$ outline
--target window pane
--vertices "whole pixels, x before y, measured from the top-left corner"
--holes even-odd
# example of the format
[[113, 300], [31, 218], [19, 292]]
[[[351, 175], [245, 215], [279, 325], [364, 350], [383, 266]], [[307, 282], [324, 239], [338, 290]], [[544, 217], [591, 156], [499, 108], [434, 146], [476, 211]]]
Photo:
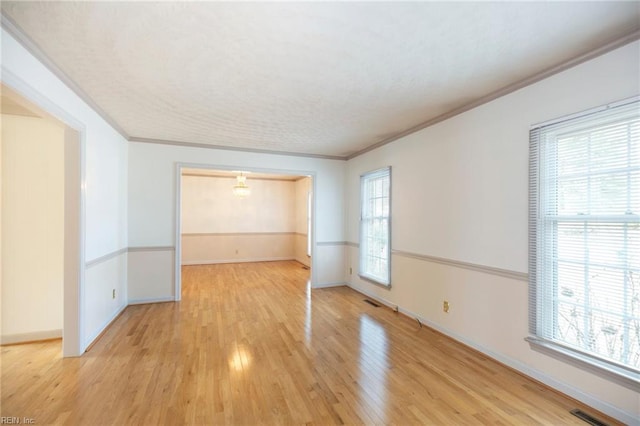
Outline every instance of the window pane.
[[390, 247], [389, 239], [390, 233], [389, 209], [390, 197], [390, 169], [373, 172], [362, 177], [361, 188], [362, 195], [361, 210], [360, 261], [360, 271], [361, 275], [386, 285], [389, 285]]
[[640, 109], [637, 102], [617, 109], [604, 109], [600, 112], [532, 131], [532, 155], [536, 169], [531, 178], [537, 193], [531, 216], [535, 227], [536, 250], [532, 261], [535, 265], [534, 300], [538, 305], [531, 308], [536, 322], [533, 328], [540, 336], [640, 370]]

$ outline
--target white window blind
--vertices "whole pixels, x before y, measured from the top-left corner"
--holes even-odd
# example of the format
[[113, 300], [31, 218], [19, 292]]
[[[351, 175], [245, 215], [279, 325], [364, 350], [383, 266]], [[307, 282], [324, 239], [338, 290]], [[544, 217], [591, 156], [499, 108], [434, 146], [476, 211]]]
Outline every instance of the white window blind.
[[389, 167], [364, 174], [361, 178], [361, 216], [360, 239], [360, 275], [364, 278], [386, 286], [390, 285], [390, 234], [391, 230], [390, 217], [390, 201], [391, 171]]
[[638, 99], [603, 108], [553, 124], [533, 129], [530, 136], [530, 333], [575, 355], [633, 374], [640, 371], [640, 106]]

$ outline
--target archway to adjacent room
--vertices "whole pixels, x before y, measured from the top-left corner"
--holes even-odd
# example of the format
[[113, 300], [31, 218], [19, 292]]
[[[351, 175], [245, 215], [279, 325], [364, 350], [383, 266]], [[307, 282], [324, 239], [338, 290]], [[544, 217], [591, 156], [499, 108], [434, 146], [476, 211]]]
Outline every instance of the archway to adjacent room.
[[[192, 165], [178, 165], [176, 188], [176, 301], [182, 297], [182, 266], [228, 263], [245, 263], [292, 260], [298, 262], [302, 268], [309, 269], [309, 286], [313, 279], [314, 203], [314, 177], [312, 173], [271, 170]], [[242, 192], [251, 192], [243, 196]]]

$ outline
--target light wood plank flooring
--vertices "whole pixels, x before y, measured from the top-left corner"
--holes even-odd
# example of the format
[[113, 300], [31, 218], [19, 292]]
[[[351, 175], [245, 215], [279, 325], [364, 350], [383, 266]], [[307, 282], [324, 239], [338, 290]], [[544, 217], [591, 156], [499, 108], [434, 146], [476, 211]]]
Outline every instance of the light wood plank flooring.
[[1, 416], [32, 417], [38, 424], [57, 423], [90, 425], [221, 424], [251, 425], [256, 424], [434, 424], [451, 425], [474, 424], [587, 424], [568, 413], [573, 408], [589, 409], [524, 377], [486, 357], [385, 307], [376, 308], [363, 302], [364, 296], [346, 287], [310, 290], [307, 284], [309, 272], [295, 262], [191, 266], [183, 267], [183, 302], [129, 306], [85, 356], [73, 359], [61, 359], [60, 341], [2, 347]]

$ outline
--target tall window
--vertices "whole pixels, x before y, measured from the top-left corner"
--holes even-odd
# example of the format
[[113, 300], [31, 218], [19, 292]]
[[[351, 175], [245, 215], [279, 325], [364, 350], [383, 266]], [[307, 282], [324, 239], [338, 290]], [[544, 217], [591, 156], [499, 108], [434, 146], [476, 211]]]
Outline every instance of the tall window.
[[364, 278], [386, 286], [390, 286], [390, 233], [391, 229], [390, 218], [390, 203], [391, 169], [389, 167], [368, 173], [361, 176], [361, 216], [360, 239], [360, 275]]
[[530, 144], [530, 331], [535, 337], [529, 340], [588, 363], [615, 371], [617, 376], [634, 377], [640, 369], [640, 103], [635, 99], [607, 106], [551, 124], [532, 129]]

